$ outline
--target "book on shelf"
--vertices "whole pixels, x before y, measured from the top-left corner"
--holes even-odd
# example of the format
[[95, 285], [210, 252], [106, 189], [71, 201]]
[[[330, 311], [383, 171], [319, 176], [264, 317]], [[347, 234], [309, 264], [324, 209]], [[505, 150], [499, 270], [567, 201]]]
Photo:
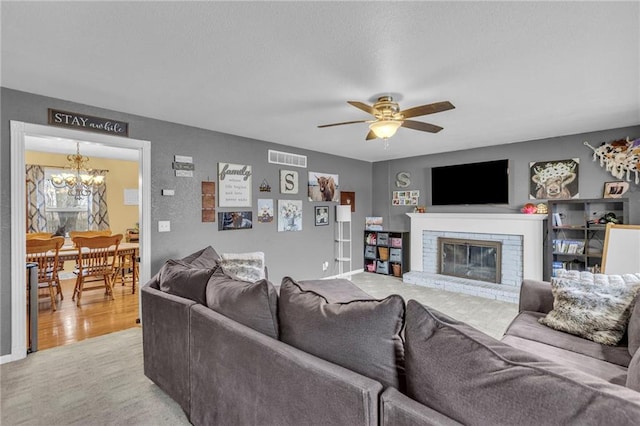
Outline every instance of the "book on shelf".
[[563, 240], [557, 239], [552, 241], [553, 252], [561, 254], [584, 254], [585, 246], [585, 242], [581, 240]]
[[553, 213], [552, 217], [553, 219], [553, 226], [563, 226], [562, 219], [560, 213]]

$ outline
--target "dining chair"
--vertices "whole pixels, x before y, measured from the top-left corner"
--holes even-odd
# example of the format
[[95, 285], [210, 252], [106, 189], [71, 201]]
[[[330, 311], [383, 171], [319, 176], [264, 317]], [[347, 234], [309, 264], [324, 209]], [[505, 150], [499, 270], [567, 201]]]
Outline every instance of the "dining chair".
[[135, 262], [135, 267], [132, 257], [137, 256], [137, 252], [132, 255], [119, 253], [114, 271], [113, 280], [114, 286], [119, 281], [123, 287], [126, 283], [131, 281], [132, 287], [132, 294], [135, 294], [136, 287], [135, 284], [139, 277], [139, 262]]
[[[115, 265], [118, 255], [118, 247], [123, 237], [122, 233], [109, 236], [100, 236], [86, 237], [82, 236], [73, 238], [73, 242], [78, 249], [78, 262], [77, 269], [73, 271], [77, 277], [72, 300], [75, 300], [79, 308], [83, 291], [87, 290], [104, 289], [106, 295], [110, 296], [111, 300], [114, 300], [113, 291], [113, 276], [115, 269]], [[103, 281], [103, 285], [85, 287], [85, 283], [90, 282], [91, 279]]]
[[72, 241], [76, 237], [85, 237], [104, 236], [108, 236], [112, 235], [112, 231], [109, 229], [105, 229], [107, 230], [100, 230], [78, 231], [70, 231], [69, 233], [69, 237]]
[[57, 237], [36, 239], [26, 239], [26, 246], [27, 262], [37, 263], [38, 272], [38, 290], [42, 288], [47, 288], [49, 292], [49, 296], [51, 300], [51, 307], [53, 312], [57, 310], [56, 295], [60, 295], [60, 300], [64, 299], [58, 275], [59, 257], [59, 251], [64, 243], [64, 237], [58, 236]]
[[26, 234], [26, 240], [37, 239], [50, 239], [53, 235], [52, 233], [48, 232], [31, 232]]

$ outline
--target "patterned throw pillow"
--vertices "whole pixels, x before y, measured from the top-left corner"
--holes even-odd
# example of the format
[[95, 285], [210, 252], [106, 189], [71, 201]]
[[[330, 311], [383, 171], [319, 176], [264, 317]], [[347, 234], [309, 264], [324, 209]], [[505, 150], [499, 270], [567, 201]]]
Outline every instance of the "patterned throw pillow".
[[618, 344], [623, 337], [640, 288], [640, 273], [619, 275], [592, 274], [588, 272], [570, 271], [561, 270], [551, 281], [551, 286], [554, 299], [553, 309], [544, 317], [539, 319], [540, 323], [557, 330], [580, 336], [598, 343], [614, 346]]
[[253, 282], [266, 278], [264, 263], [264, 252], [252, 252], [250, 253], [222, 253], [220, 256], [221, 259], [220, 264], [226, 274], [239, 280]]

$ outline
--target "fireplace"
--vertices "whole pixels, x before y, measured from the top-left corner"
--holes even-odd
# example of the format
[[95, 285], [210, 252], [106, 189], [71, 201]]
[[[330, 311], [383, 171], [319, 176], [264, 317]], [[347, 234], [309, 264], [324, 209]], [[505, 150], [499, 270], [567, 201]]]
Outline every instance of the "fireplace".
[[[411, 270], [403, 275], [403, 282], [509, 302], [518, 304], [520, 284], [524, 278], [542, 280], [543, 264], [543, 242], [544, 238], [543, 225], [546, 215], [517, 214], [507, 213], [494, 214], [488, 213], [406, 213], [411, 219]], [[502, 264], [496, 274], [500, 279], [489, 282], [477, 278], [471, 279], [440, 274], [438, 270], [438, 238], [501, 242], [500, 256]]]
[[448, 238], [438, 237], [438, 273], [440, 274], [495, 283], [500, 283], [501, 275], [501, 263], [502, 243], [498, 241], [475, 240], [469, 239]]

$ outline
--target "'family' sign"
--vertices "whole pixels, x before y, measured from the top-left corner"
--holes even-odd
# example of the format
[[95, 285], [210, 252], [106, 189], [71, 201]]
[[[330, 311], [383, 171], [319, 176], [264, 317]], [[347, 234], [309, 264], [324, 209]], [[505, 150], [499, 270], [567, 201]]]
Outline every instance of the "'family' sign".
[[249, 165], [244, 165], [228, 163], [218, 163], [218, 177], [219, 207], [252, 207], [251, 191], [252, 179], [252, 167]]
[[48, 124], [58, 126], [75, 128], [106, 133], [113, 134], [120, 136], [128, 136], [128, 123], [120, 121], [64, 111], [48, 108]]

